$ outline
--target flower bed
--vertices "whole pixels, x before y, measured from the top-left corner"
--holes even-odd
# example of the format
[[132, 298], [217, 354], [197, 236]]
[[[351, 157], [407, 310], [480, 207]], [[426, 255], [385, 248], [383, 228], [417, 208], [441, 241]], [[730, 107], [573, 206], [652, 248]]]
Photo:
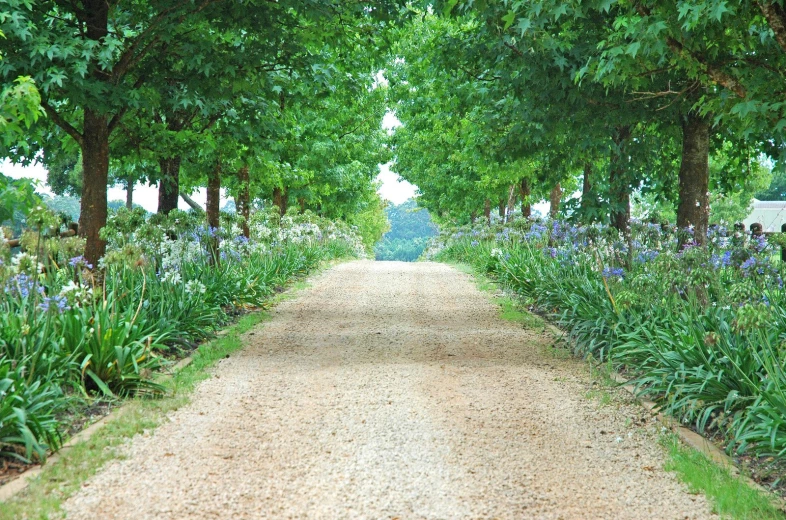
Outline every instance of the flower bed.
[[657, 402], [664, 411], [701, 430], [723, 438], [729, 451], [785, 458], [786, 450], [786, 311], [779, 234], [768, 239], [721, 228], [710, 229], [706, 247], [695, 246], [689, 229], [682, 233], [653, 224], [634, 223], [629, 238], [606, 226], [575, 226], [564, 222], [518, 220], [506, 226], [466, 228], [444, 232], [429, 251], [432, 258], [465, 262], [498, 278], [503, 284], [568, 331], [577, 355], [591, 355], [629, 373], [639, 393]]
[[157, 395], [164, 389], [153, 381], [154, 371], [182, 356], [215, 331], [236, 308], [262, 306], [273, 293], [293, 277], [308, 272], [323, 260], [364, 254], [359, 237], [347, 226], [308, 214], [279, 218], [275, 212], [257, 212], [250, 221], [251, 238], [242, 237], [239, 222], [227, 214], [220, 230], [206, 229], [198, 216], [178, 211], [146, 219], [143, 210], [117, 212], [102, 231], [109, 244], [98, 271], [77, 254], [81, 247], [80, 238], [47, 238], [46, 233], [54, 235], [51, 216], [37, 208], [27, 222], [38, 222], [43, 233], [29, 230], [21, 240], [28, 252], [14, 254], [0, 241], [0, 404], [0, 453], [26, 462], [41, 459], [59, 446], [64, 425], [58, 420], [66, 409], [87, 405], [95, 396], [112, 399], [135, 395]]

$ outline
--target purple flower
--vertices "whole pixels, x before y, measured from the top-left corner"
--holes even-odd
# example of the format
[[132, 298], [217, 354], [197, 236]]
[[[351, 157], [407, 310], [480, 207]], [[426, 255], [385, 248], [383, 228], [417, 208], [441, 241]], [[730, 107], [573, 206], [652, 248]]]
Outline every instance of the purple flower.
[[610, 278], [624, 278], [624, 269], [619, 267], [613, 268], [607, 267], [603, 269], [602, 274], [603, 278], [609, 279]]
[[659, 256], [659, 252], [655, 250], [651, 250], [647, 251], [640, 252], [637, 256], [637, 262], [641, 263], [645, 263], [649, 261], [653, 260]]
[[760, 252], [767, 248], [768, 243], [765, 235], [760, 235], [760, 236], [752, 238], [752, 244], [754, 248], [757, 252]]
[[68, 304], [67, 298], [63, 296], [59, 295], [55, 295], [50, 297], [45, 297], [39, 305], [38, 308], [45, 312], [49, 311], [50, 309], [55, 310], [61, 313], [68, 310], [71, 308]]
[[85, 258], [82, 255], [71, 258], [68, 262], [72, 268], [76, 268], [81, 265], [91, 270], [93, 269], [93, 265], [87, 262]]
[[756, 258], [752, 257], [744, 261], [740, 266], [742, 270], [746, 270], [746, 271], [752, 267], [754, 267], [757, 263]]
[[36, 284], [34, 279], [23, 273], [21, 273], [9, 279], [6, 283], [6, 291], [13, 296], [18, 296], [22, 298], [28, 298], [35, 288], [36, 292], [39, 294], [44, 294], [44, 287]]

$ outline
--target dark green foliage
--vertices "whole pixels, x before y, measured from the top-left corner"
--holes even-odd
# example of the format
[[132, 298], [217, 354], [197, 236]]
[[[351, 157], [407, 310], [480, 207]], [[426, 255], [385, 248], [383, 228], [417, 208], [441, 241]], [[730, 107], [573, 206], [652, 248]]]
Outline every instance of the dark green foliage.
[[375, 256], [377, 260], [414, 261], [418, 259], [427, 246], [429, 239], [437, 234], [437, 228], [431, 221], [428, 211], [417, 206], [417, 201], [409, 200], [401, 204], [388, 206], [385, 211], [391, 228], [375, 246]]

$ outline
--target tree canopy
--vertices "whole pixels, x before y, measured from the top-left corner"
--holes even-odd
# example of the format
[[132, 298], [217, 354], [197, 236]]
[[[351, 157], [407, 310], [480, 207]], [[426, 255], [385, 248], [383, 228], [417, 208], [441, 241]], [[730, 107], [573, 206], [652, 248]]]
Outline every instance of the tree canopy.
[[[680, 228], [708, 228], [712, 206], [728, 218], [739, 213], [722, 206], [732, 199], [742, 208], [773, 168], [776, 183], [783, 174], [785, 116], [783, 78], [786, 62], [786, 11], [779, 2], [554, 0], [530, 3], [447, 0], [434, 2], [306, 0], [222, 2], [218, 0], [146, 0], [132, 4], [86, 0], [66, 4], [49, 0], [8, 0], [0, 9], [0, 74], [5, 80], [0, 96], [1, 154], [18, 162], [43, 161], [55, 192], [80, 196], [80, 234], [87, 239], [85, 255], [94, 265], [105, 249], [100, 231], [108, 217], [107, 186], [120, 183], [128, 187], [127, 205], [133, 205], [133, 186], [138, 180], [159, 185], [158, 212], [166, 214], [198, 187], [208, 187], [207, 224], [218, 227], [218, 193], [226, 187], [244, 218], [255, 204], [277, 205], [281, 213], [308, 210], [367, 229], [369, 245], [386, 227], [375, 183], [378, 164], [393, 159], [395, 171], [420, 188], [419, 203], [439, 219], [465, 223], [497, 213], [504, 219], [529, 216], [531, 203], [547, 198], [552, 213], [585, 222], [606, 221], [626, 234], [633, 206], [654, 210], [641, 217], [655, 220], [671, 214]], [[404, 123], [389, 138], [379, 123], [389, 109]]]

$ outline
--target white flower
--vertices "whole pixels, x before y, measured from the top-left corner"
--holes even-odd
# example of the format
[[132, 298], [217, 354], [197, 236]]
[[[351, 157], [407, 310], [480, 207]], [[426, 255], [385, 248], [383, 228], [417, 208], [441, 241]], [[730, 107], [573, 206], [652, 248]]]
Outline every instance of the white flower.
[[185, 288], [186, 293], [191, 294], [205, 294], [206, 288], [204, 284], [197, 280], [191, 280], [186, 283]]
[[179, 272], [175, 271], [166, 271], [162, 278], [162, 282], [171, 284], [175, 285], [181, 283], [181, 276]]

